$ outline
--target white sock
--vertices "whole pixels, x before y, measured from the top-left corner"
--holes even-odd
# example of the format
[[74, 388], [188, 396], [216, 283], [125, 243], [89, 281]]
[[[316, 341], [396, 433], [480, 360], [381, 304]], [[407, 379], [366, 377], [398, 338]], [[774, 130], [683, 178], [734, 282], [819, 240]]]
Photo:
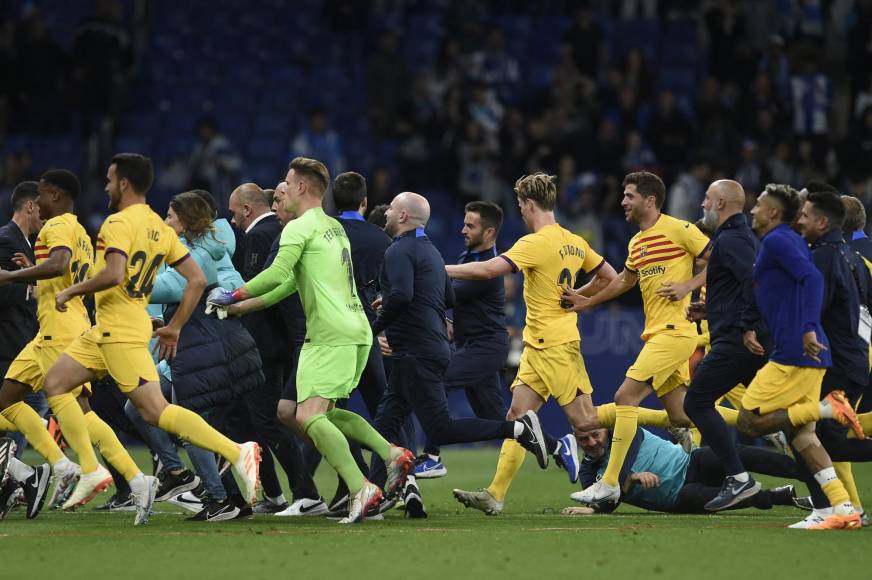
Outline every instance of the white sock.
[[523, 432], [525, 427], [523, 423], [519, 421], [515, 421], [514, 424], [514, 437], [516, 438], [520, 437]]
[[848, 502], [844, 502], [832, 508], [834, 513], [840, 515], [849, 515], [854, 514], [856, 510], [855, 510], [853, 505], [849, 500]]
[[749, 473], [746, 471], [744, 472], [729, 476], [733, 478], [742, 483], [748, 482], [750, 478]]
[[828, 482], [838, 479], [834, 467], [828, 467], [830, 468], [825, 468], [814, 474], [814, 478], [817, 483], [822, 486]]
[[144, 474], [140, 471], [132, 478], [127, 482], [131, 487], [136, 486], [145, 486], [146, 484], [144, 477]]
[[62, 458], [52, 465], [52, 472], [53, 472], [63, 467], [66, 467], [73, 462], [67, 457], [63, 456]]
[[821, 509], [816, 508], [813, 510], [812, 515], [816, 515], [822, 517], [828, 517], [834, 514], [834, 510], [831, 506], [827, 508], [819, 508]]
[[285, 498], [282, 493], [278, 495], [280, 496], [274, 497], [264, 496], [266, 500], [267, 500], [275, 505], [279, 505], [279, 506], [284, 504], [287, 503]]
[[822, 419], [833, 419], [833, 411], [832, 407], [828, 401], [825, 399], [820, 402], [820, 411]]
[[34, 474], [35, 470], [31, 467], [25, 464], [16, 458], [13, 457], [9, 459], [8, 470], [9, 475], [17, 482], [22, 483]]
[[427, 455], [430, 459], [439, 463], [440, 457], [439, 455], [430, 454], [428, 453]]

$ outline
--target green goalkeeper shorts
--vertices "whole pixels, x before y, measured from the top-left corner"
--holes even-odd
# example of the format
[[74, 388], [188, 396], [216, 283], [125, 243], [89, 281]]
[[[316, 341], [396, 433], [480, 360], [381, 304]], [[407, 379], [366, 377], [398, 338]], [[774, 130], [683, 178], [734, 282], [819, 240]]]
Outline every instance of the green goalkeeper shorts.
[[316, 396], [333, 401], [348, 398], [359, 382], [369, 356], [370, 345], [348, 345], [336, 346], [304, 344], [300, 356], [297, 372], [297, 402], [301, 403], [309, 398]]

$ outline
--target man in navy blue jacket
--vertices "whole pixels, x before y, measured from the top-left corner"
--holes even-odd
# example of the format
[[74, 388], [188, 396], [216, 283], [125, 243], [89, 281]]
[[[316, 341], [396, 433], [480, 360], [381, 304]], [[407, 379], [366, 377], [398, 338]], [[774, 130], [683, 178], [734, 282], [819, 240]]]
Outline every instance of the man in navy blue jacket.
[[788, 186], [769, 184], [752, 211], [754, 231], [763, 239], [753, 272], [757, 305], [772, 335], [773, 347], [769, 362], [758, 372], [743, 398], [737, 427], [748, 435], [757, 436], [781, 430], [790, 432], [791, 444], [823, 490], [833, 507], [833, 513], [801, 527], [805, 529], [840, 529], [860, 527], [860, 515], [855, 511], [844, 486], [837, 477], [830, 458], [815, 434], [815, 421], [826, 418], [836, 419], [844, 424], [857, 418], [844, 396], [834, 392], [820, 402], [820, 392], [825, 369], [833, 366], [829, 342], [821, 324], [821, 307], [824, 291], [823, 277], [814, 264], [808, 246], [790, 226], [799, 209], [798, 193]]
[[[864, 307], [867, 314], [872, 294], [872, 280], [861, 256], [854, 252], [844, 239], [842, 228], [846, 215], [845, 206], [837, 193], [829, 191], [810, 191], [802, 208], [798, 222], [805, 240], [810, 243], [814, 262], [823, 275], [824, 291], [822, 310], [822, 325], [831, 341], [833, 365], [824, 375], [822, 393], [826, 395], [837, 390], [843, 390], [853, 407], [867, 388], [869, 377], [869, 333], [872, 328], [862, 321]], [[818, 437], [834, 462], [872, 461], [872, 440], [848, 439], [847, 434], [848, 429], [833, 420], [818, 421], [816, 430]], [[813, 480], [807, 482], [815, 508], [828, 508], [827, 498]], [[853, 478], [848, 463], [836, 466], [840, 478], [849, 488]]]
[[429, 439], [436, 444], [446, 444], [505, 439], [515, 439], [535, 455], [541, 467], [547, 467], [548, 450], [557, 448], [556, 441], [546, 441], [535, 413], [529, 412], [517, 421], [493, 420], [475, 418], [451, 419], [442, 380], [450, 359], [445, 316], [445, 310], [453, 305], [454, 298], [452, 285], [446, 273], [443, 259], [424, 231], [431, 210], [425, 198], [415, 193], [404, 192], [395, 197], [386, 213], [386, 232], [395, 239], [386, 253], [379, 279], [381, 295], [380, 309], [372, 327], [374, 337], [386, 332], [386, 347], [392, 351], [393, 365], [389, 384], [374, 424], [386, 439], [394, 441], [409, 414], [414, 411]]
[[[445, 389], [464, 388], [470, 406], [477, 417], [496, 420], [503, 419], [507, 413], [500, 374], [508, 355], [508, 335], [505, 324], [505, 295], [503, 279], [500, 277], [488, 280], [452, 280], [455, 297], [453, 324], [454, 349], [444, 379]], [[490, 202], [475, 201], [466, 205], [462, 233], [468, 250], [461, 255], [457, 263], [477, 262], [497, 256], [495, 243], [503, 221], [503, 213], [500, 207]], [[440, 459], [439, 446], [429, 441], [415, 465], [418, 478], [434, 478], [446, 475], [447, 471]]]
[[[715, 402], [739, 384], [747, 385], [766, 361], [764, 344], [768, 346], [768, 338], [755, 304], [752, 277], [758, 242], [743, 212], [745, 193], [741, 185], [733, 180], [718, 180], [708, 188], [703, 205], [705, 225], [715, 230], [706, 276], [706, 303], [693, 303], [688, 310], [688, 317], [693, 320], [708, 318], [712, 348], [697, 368], [684, 402], [685, 412], [699, 429], [704, 439], [721, 462], [727, 475], [719, 494], [705, 505], [708, 511], [727, 509], [758, 493], [762, 487], [749, 474], [741, 460], [732, 435], [721, 415], [715, 409]], [[755, 346], [753, 351], [745, 347], [742, 339], [747, 333]]]

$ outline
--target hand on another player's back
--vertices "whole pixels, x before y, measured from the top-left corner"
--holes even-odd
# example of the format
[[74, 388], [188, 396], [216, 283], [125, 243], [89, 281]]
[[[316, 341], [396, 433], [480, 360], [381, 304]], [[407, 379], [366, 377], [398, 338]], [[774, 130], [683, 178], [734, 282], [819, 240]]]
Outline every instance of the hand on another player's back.
[[57, 294], [55, 299], [56, 303], [56, 309], [61, 312], [67, 311], [66, 303], [73, 297], [67, 292], [68, 288], [67, 290], [62, 291]]
[[765, 351], [763, 347], [759, 342], [756, 335], [756, 331], [752, 330], [746, 330], [743, 335], [743, 342], [746, 348], [753, 354], [760, 356], [764, 355]]
[[380, 349], [384, 357], [385, 356], [392, 356], [393, 352], [385, 336], [381, 335], [377, 337]]
[[591, 299], [585, 296], [581, 295], [579, 291], [566, 287], [561, 287], [562, 292], [560, 302], [560, 306], [565, 310], [571, 312], [581, 312], [587, 310], [593, 306]]
[[803, 338], [804, 356], [806, 356], [817, 362], [820, 362], [819, 354], [823, 351], [827, 350], [827, 347], [818, 341], [815, 331], [810, 331], [803, 334]]

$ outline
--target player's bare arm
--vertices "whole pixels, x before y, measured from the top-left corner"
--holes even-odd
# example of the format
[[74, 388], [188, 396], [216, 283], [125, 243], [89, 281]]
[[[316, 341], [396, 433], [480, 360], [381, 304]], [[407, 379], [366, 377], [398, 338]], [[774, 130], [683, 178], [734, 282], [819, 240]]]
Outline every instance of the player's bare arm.
[[21, 281], [29, 281], [51, 279], [62, 275], [68, 269], [71, 256], [71, 251], [66, 248], [58, 248], [52, 252], [50, 256], [38, 265], [32, 265], [19, 270], [9, 271], [0, 270], [0, 286], [10, 283]]
[[585, 311], [599, 304], [606, 302], [623, 294], [633, 287], [638, 283], [638, 274], [625, 268], [622, 272], [613, 278], [605, 288], [593, 296], [589, 297], [584, 296], [578, 291], [565, 291], [562, 297], [566, 310], [576, 312]]
[[577, 290], [577, 293], [583, 296], [590, 297], [598, 293], [607, 287], [618, 275], [614, 268], [608, 262], [603, 261], [601, 266], [596, 271], [594, 278]]
[[128, 260], [125, 254], [118, 252], [110, 252], [105, 255], [105, 267], [88, 280], [73, 285], [56, 295], [56, 308], [60, 311], [67, 311], [66, 303], [74, 297], [93, 294], [117, 286], [123, 282]]
[[464, 264], [454, 265], [446, 265], [446, 272], [450, 278], [464, 280], [487, 280], [507, 275], [513, 272], [511, 264], [507, 260], [500, 257], [496, 257], [484, 262], [472, 262]]

